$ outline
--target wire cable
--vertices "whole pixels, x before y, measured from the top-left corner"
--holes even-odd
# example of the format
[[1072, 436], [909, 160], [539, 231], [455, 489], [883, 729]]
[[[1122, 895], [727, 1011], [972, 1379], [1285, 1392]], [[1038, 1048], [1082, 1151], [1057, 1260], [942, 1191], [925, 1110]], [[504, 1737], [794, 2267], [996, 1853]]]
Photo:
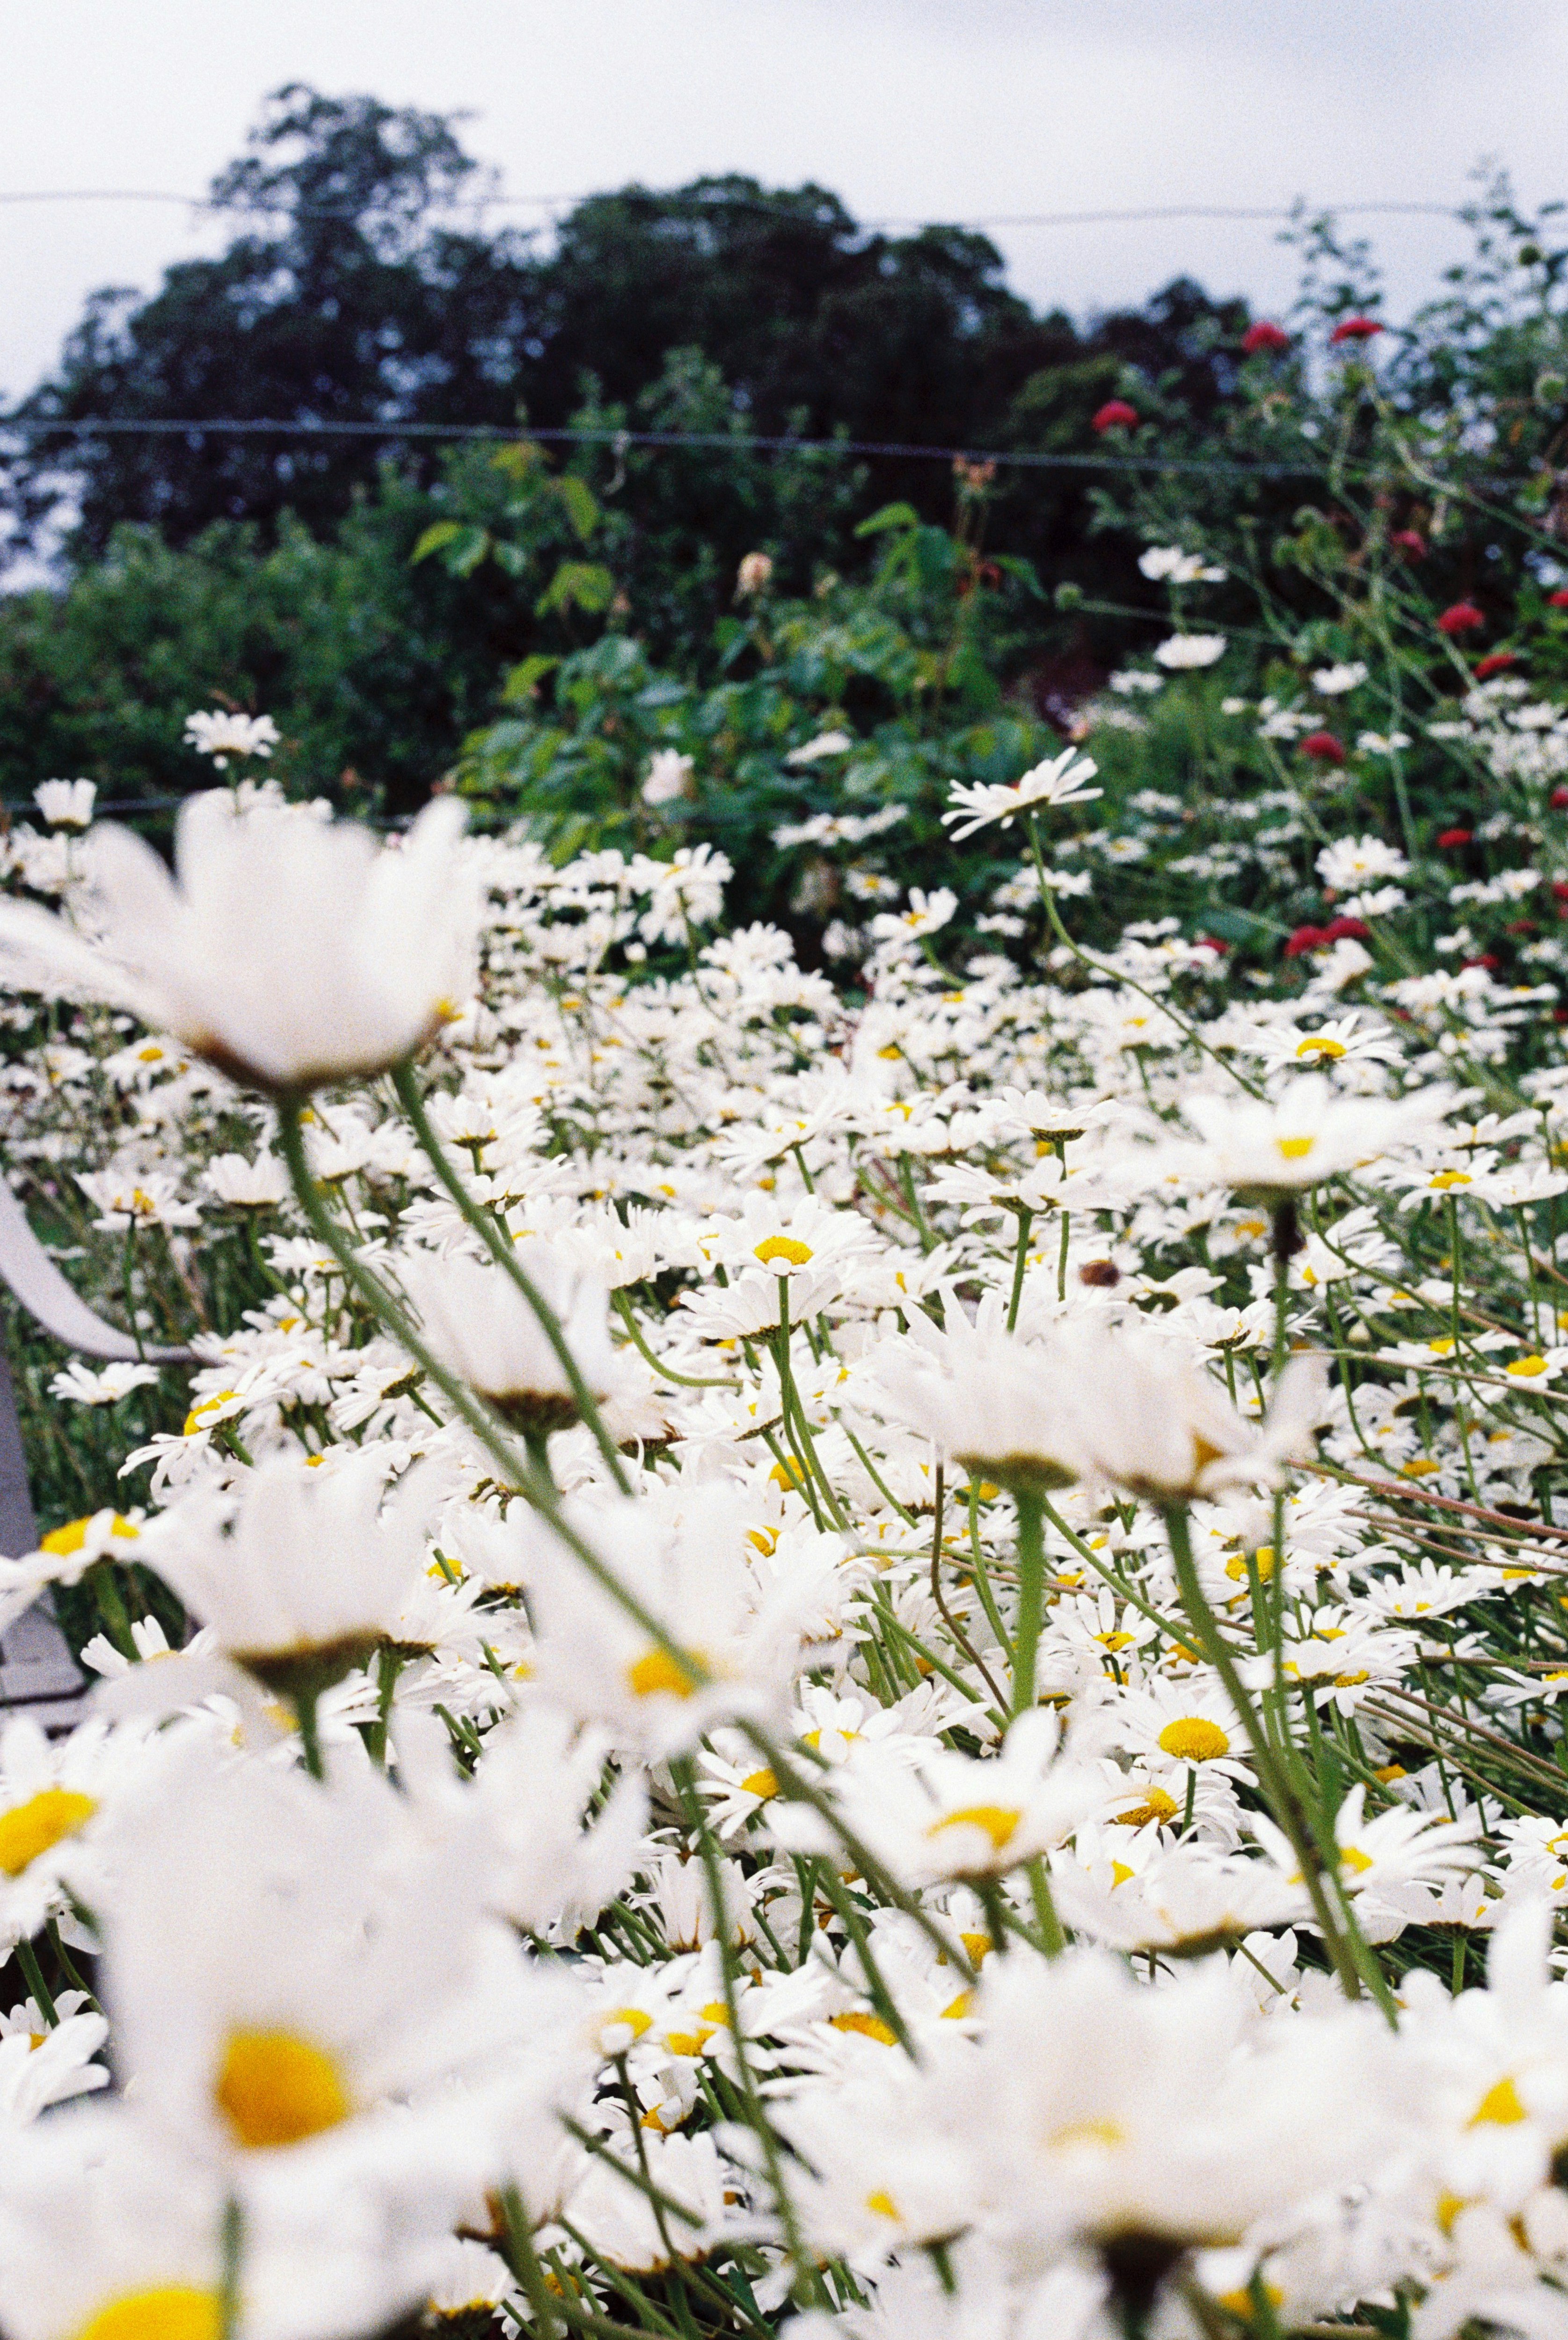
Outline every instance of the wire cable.
[[[934, 222], [916, 216], [891, 215], [848, 222], [851, 233], [948, 226], [971, 231], [1192, 221], [1285, 222], [1305, 215], [1467, 217], [1469, 208], [1429, 201], [1374, 200], [1318, 204], [1301, 198], [1295, 206], [1187, 205], [987, 214], [966, 219]], [[590, 193], [526, 194], [492, 193], [454, 197], [432, 208], [468, 213], [498, 208], [569, 210], [591, 201], [628, 199], [688, 204], [694, 214], [728, 208], [770, 213], [805, 224], [814, 223], [809, 203], [723, 193], [662, 192], [633, 187]], [[366, 216], [363, 209], [306, 206], [252, 200], [227, 201], [154, 189], [0, 190], [0, 205], [101, 202], [172, 205], [223, 215], [353, 220]]]
[[242, 418], [117, 420], [103, 417], [67, 421], [19, 416], [0, 419], [0, 438], [13, 432], [31, 437], [65, 436], [86, 440], [100, 436], [271, 436], [328, 441], [340, 438], [600, 444], [615, 449], [700, 449], [719, 451], [815, 453], [844, 457], [975, 463], [1023, 468], [1104, 471], [1168, 471], [1235, 477], [1316, 477], [1321, 464], [1276, 462], [1240, 463], [1151, 453], [1146, 456], [963, 448], [905, 442], [724, 432], [638, 431], [610, 428], [568, 428], [355, 421], [306, 421]]

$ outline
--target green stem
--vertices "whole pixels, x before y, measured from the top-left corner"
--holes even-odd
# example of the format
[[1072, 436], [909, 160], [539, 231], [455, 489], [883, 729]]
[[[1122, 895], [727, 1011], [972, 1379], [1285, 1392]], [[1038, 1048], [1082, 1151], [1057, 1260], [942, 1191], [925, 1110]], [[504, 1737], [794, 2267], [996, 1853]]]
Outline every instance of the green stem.
[[489, 1213], [476, 1202], [440, 1142], [427, 1115], [412, 1060], [406, 1059], [392, 1072], [393, 1087], [422, 1148], [458, 1209], [525, 1298], [546, 1335], [565, 1374], [581, 1419], [589, 1426], [619, 1492], [630, 1495], [630, 1484], [617, 1448], [605, 1425], [598, 1405], [582, 1375], [555, 1312], [517, 1260], [514, 1244]]
[[1326, 1948], [1347, 1998], [1361, 1997], [1361, 1980], [1356, 1965], [1330, 1909], [1323, 1878], [1324, 1860], [1309, 1819], [1256, 1714], [1230, 1651], [1200, 1587], [1193, 1555], [1186, 1508], [1174, 1503], [1164, 1512], [1180, 1593], [1203, 1652], [1215, 1667], [1251, 1742], [1260, 1785], [1295, 1854]]
[[23, 1937], [15, 1945], [15, 1956], [26, 1985], [47, 2025], [52, 2028], [58, 2025], [59, 2018], [55, 2000], [45, 1983], [30, 1939]]
[[678, 1372], [660, 1360], [649, 1345], [639, 1326], [626, 1294], [619, 1289], [610, 1296], [634, 1345], [644, 1359], [661, 1379], [681, 1386], [706, 1388], [710, 1386], [736, 1391], [741, 1384], [727, 1377], [696, 1377]]
[[279, 1141], [298, 1198], [312, 1230], [337, 1261], [347, 1286], [353, 1290], [426, 1373], [501, 1470], [502, 1484], [519, 1489], [603, 1590], [700, 1688], [710, 1680], [708, 1668], [694, 1652], [684, 1650], [565, 1518], [553, 1489], [541, 1482], [526, 1457], [519, 1452], [497, 1417], [431, 1353], [400, 1300], [358, 1256], [323, 1205], [305, 1157], [297, 1101], [286, 1100], [279, 1106]]
[[317, 1780], [325, 1780], [319, 1731], [317, 1694], [313, 1691], [303, 1691], [295, 1693], [293, 1701], [301, 1739], [305, 1767], [309, 1774]]
[[1018, 1207], [1018, 1230], [1007, 1326], [1009, 1333], [1016, 1329], [1026, 1271], [1028, 1241], [1034, 1215], [1030, 1209]]
[[1032, 1709], [1035, 1703], [1037, 1650], [1043, 1621], [1044, 1540], [1042, 1523], [1042, 1499], [1038, 1494], [1021, 1491], [1017, 1492], [1018, 1597], [1016, 1614], [1012, 1712], [1015, 1717]]
[[220, 2340], [234, 2340], [239, 2328], [241, 2307], [240, 2285], [243, 2246], [243, 2217], [240, 2201], [232, 2196], [224, 2204], [221, 2231], [221, 2266], [218, 2304]]
[[719, 1952], [721, 1986], [741, 2094], [750, 2124], [761, 2147], [789, 2256], [795, 2270], [795, 2289], [800, 2300], [826, 2301], [826, 2287], [807, 2247], [782, 2166], [782, 2157], [757, 2088], [742, 2030], [735, 1981], [733, 1948], [729, 1939], [727, 1908], [715, 1844], [696, 1787], [690, 1756], [671, 1759], [670, 1771], [689, 1827], [697, 1839], [711, 1909], [714, 1935]]

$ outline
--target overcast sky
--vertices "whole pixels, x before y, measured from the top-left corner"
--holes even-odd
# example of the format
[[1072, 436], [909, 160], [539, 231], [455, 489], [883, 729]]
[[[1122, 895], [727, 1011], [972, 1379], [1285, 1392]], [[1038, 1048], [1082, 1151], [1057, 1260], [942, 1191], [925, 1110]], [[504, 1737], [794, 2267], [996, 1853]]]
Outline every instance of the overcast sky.
[[[1166, 204], [1465, 199], [1469, 170], [1484, 156], [1505, 163], [1526, 201], [1568, 193], [1568, 0], [0, 0], [0, 190], [104, 188], [199, 192], [239, 146], [263, 95], [286, 79], [471, 115], [463, 136], [517, 195], [576, 193], [637, 178], [656, 186], [733, 169], [780, 184], [811, 178], [838, 191], [857, 213], [963, 220], [993, 213]], [[108, 283], [153, 288], [165, 262], [216, 244], [216, 231], [179, 208], [120, 202], [0, 207], [0, 393], [20, 393], [50, 364], [87, 291]], [[1266, 309], [1288, 298], [1292, 266], [1267, 224], [1196, 223], [995, 230], [1017, 290], [1077, 312], [1137, 300], [1185, 268], [1218, 293], [1244, 292]], [[1372, 222], [1396, 310], [1420, 299], [1460, 246], [1463, 232], [1444, 221]]]

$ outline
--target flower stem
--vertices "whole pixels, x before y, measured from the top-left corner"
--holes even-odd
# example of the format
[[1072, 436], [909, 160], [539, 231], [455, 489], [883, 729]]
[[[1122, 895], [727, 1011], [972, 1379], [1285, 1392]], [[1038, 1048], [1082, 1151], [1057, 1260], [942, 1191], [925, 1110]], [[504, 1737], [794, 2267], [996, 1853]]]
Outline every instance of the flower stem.
[[1030, 1209], [1020, 1206], [1018, 1210], [1018, 1230], [1007, 1326], [1009, 1333], [1016, 1329], [1026, 1270], [1028, 1241], [1034, 1215]]
[[436, 1135], [424, 1106], [412, 1061], [406, 1058], [392, 1071], [393, 1088], [422, 1146], [459, 1211], [527, 1300], [565, 1373], [580, 1414], [590, 1431], [620, 1493], [630, 1494], [631, 1486], [618, 1450], [604, 1423], [600, 1409], [581, 1373], [556, 1314], [515, 1256], [515, 1247], [491, 1215], [478, 1204]]
[[1016, 1716], [1032, 1709], [1036, 1700], [1037, 1656], [1043, 1619], [1044, 1540], [1042, 1524], [1043, 1501], [1037, 1494], [1020, 1492], [1017, 1494], [1018, 1595], [1015, 1623], [1012, 1713]]
[[1257, 1715], [1198, 1581], [1185, 1506], [1174, 1503], [1164, 1512], [1182, 1601], [1206, 1659], [1215, 1667], [1251, 1742], [1260, 1786], [1295, 1854], [1326, 1949], [1347, 1998], [1361, 1997], [1361, 1979], [1355, 1958], [1332, 1915], [1324, 1879], [1325, 1862], [1308, 1815]]

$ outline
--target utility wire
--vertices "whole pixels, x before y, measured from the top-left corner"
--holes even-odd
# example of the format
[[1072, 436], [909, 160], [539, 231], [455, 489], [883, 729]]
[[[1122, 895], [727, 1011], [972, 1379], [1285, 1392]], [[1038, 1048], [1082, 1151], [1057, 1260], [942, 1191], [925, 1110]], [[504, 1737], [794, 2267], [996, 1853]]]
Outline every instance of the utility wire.
[[1240, 463], [1150, 453], [1146, 456], [974, 449], [912, 443], [722, 432], [634, 431], [610, 428], [570, 428], [345, 421], [294, 421], [233, 418], [57, 421], [41, 417], [0, 418], [0, 437], [12, 431], [31, 437], [164, 436], [275, 436], [300, 439], [360, 438], [601, 444], [615, 449], [700, 449], [734, 452], [764, 451], [976, 463], [1027, 468], [1106, 471], [1171, 471], [1234, 477], [1316, 477], [1322, 465], [1278, 462]]
[[[0, 419], [0, 441], [9, 434], [34, 437], [144, 436], [201, 438], [203, 434], [329, 440], [346, 438], [509, 443], [541, 442], [608, 446], [611, 451], [697, 449], [735, 453], [762, 451], [980, 464], [1041, 470], [1179, 472], [1228, 478], [1320, 478], [1326, 461], [1235, 462], [1170, 455], [992, 450], [925, 444], [729, 432], [638, 431], [610, 427], [546, 427], [356, 421], [308, 421], [243, 418], [55, 419], [22, 415]], [[1493, 474], [1499, 483], [1536, 476], [1527, 471]], [[1346, 476], [1371, 476], [1358, 470]]]
[[[1295, 206], [1170, 205], [1155, 207], [988, 214], [962, 220], [936, 222], [914, 216], [886, 216], [849, 223], [851, 231], [914, 230], [934, 224], [977, 230], [1196, 221], [1287, 222], [1305, 214], [1466, 217], [1466, 209], [1437, 202], [1379, 200], [1338, 203], [1308, 203], [1304, 197]], [[587, 193], [453, 196], [432, 208], [468, 213], [497, 208], [568, 210], [594, 200], [685, 201], [695, 214], [729, 208], [768, 213], [805, 224], [833, 225], [836, 222], [812, 213], [809, 204], [722, 193], [660, 193], [635, 187]], [[315, 207], [253, 200], [228, 201], [150, 189], [0, 190], [0, 205], [101, 202], [172, 205], [214, 213], [352, 220], [365, 216], [363, 208]]]

